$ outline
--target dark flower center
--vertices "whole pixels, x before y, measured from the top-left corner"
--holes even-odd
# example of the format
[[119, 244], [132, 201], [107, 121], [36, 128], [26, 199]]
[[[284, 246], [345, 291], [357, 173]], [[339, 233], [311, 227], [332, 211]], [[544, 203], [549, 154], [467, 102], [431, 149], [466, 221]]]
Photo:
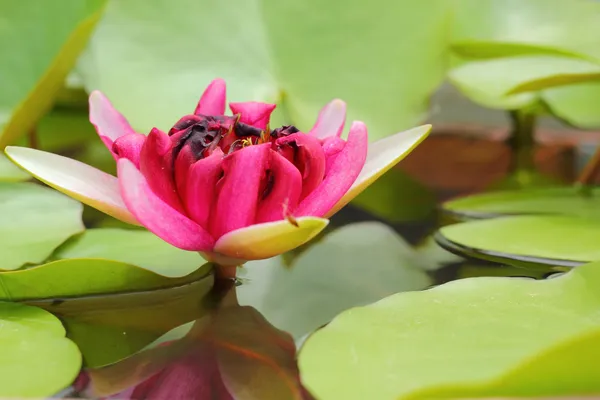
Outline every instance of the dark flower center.
[[207, 157], [218, 145], [226, 155], [250, 145], [271, 142], [300, 131], [295, 127], [291, 125], [283, 126], [267, 132], [259, 128], [240, 122], [239, 117], [194, 115], [188, 115], [179, 120], [169, 131], [169, 136], [171, 136], [174, 143], [173, 150], [173, 160], [175, 160], [183, 148], [188, 148], [193, 157], [197, 160]]

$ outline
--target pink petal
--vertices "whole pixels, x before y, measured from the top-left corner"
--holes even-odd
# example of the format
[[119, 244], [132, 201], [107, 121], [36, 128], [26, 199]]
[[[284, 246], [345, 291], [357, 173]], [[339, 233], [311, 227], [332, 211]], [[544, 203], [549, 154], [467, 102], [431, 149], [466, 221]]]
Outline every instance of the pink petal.
[[226, 82], [222, 79], [218, 78], [218, 79], [213, 80], [205, 90], [200, 99], [194, 112], [195, 114], [208, 115], [223, 115], [226, 107]]
[[126, 135], [120, 137], [115, 140], [112, 146], [112, 152], [116, 159], [121, 158], [127, 158], [135, 164], [137, 168], [139, 168], [140, 154], [143, 145], [147, 137], [142, 134], [134, 133]]
[[122, 197], [128, 209], [142, 225], [165, 241], [180, 249], [192, 251], [210, 251], [214, 244], [214, 239], [200, 226], [170, 206], [154, 193], [146, 179], [130, 160], [121, 159], [117, 162], [119, 183]]
[[377, 179], [400, 161], [407, 155], [420, 143], [426, 138], [431, 129], [431, 125], [423, 125], [379, 140], [369, 145], [367, 159], [364, 166], [359, 175], [351, 187], [337, 203], [327, 212], [326, 217], [329, 217], [334, 214], [353, 199]]
[[230, 232], [218, 239], [213, 250], [223, 258], [228, 257], [234, 260], [255, 260], [273, 257], [291, 250], [307, 242], [316, 236], [327, 226], [329, 221], [325, 219], [312, 217], [302, 217], [295, 219], [294, 224], [287, 220], [277, 221], [253, 225]]
[[339, 99], [335, 99], [322, 108], [315, 124], [309, 133], [311, 135], [321, 139], [333, 136], [340, 136], [344, 127], [346, 116], [346, 103]]
[[211, 155], [194, 163], [189, 169], [184, 200], [185, 206], [189, 216], [202, 227], [208, 228], [208, 224], [209, 216], [212, 210], [216, 191], [216, 184], [222, 172], [223, 153], [220, 148], [216, 148]]
[[126, 135], [136, 133], [123, 115], [116, 111], [108, 99], [99, 91], [93, 91], [89, 97], [89, 118], [103, 142], [112, 153], [112, 146], [114, 141], [120, 137]]
[[325, 172], [326, 164], [325, 154], [321, 145], [320, 139], [299, 132], [277, 139], [274, 146], [279, 150], [285, 150], [288, 145], [294, 143], [297, 150], [293, 161], [302, 174], [302, 187], [301, 200], [308, 196], [314, 190], [320, 185], [323, 180]]
[[146, 178], [153, 191], [165, 202], [178, 211], [183, 212], [183, 208], [177, 193], [173, 177], [173, 167], [171, 150], [172, 146], [171, 138], [165, 133], [153, 127], [142, 148], [140, 155], [140, 171]]
[[189, 172], [191, 167], [197, 160], [196, 156], [194, 155], [190, 146], [183, 146], [176, 156], [174, 167], [174, 172], [175, 186], [180, 199], [186, 206], [184, 200], [186, 195]]
[[331, 166], [329, 173], [325, 178], [319, 187], [300, 203], [295, 213], [296, 216], [306, 216], [310, 215], [319, 217], [325, 215], [350, 188], [358, 176], [365, 163], [367, 153], [368, 139], [367, 129], [363, 122], [355, 121], [351, 127], [345, 147], [336, 157]]
[[8, 157], [14, 162], [32, 174], [36, 178], [61, 192], [126, 223], [139, 225], [139, 223], [126, 207], [121, 197], [117, 178], [91, 166], [59, 155], [29, 148], [8, 146], [5, 150]]
[[217, 185], [217, 191], [216, 202], [211, 213], [210, 230], [214, 237], [217, 238], [230, 231], [253, 224], [255, 219], [261, 181], [265, 178], [265, 171], [267, 167], [270, 144], [248, 146], [225, 157], [222, 164], [224, 175]]
[[328, 174], [334, 161], [338, 154], [342, 151], [346, 144], [346, 141], [336, 136], [330, 136], [323, 140], [322, 147], [325, 155], [326, 161], [325, 175], [329, 175]]
[[302, 188], [302, 178], [299, 170], [288, 160], [275, 152], [270, 150], [270, 164], [269, 168], [270, 174], [269, 180], [273, 183], [267, 183], [267, 193], [260, 195], [264, 197], [259, 202], [255, 224], [285, 219], [285, 212], [293, 212], [297, 206], [300, 196]]
[[241, 114], [240, 122], [253, 126], [260, 129], [266, 129], [267, 125], [269, 122], [271, 114], [277, 105], [259, 102], [240, 102], [238, 103], [230, 103], [229, 106], [233, 114]]

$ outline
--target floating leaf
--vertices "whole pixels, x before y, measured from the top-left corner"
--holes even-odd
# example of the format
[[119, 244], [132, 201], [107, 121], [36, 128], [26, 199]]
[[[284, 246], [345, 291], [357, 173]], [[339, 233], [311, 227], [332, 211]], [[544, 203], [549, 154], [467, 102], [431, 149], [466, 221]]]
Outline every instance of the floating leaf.
[[[312, 126], [320, 108], [333, 98], [340, 97], [349, 104], [349, 119], [364, 120], [369, 127], [371, 140], [386, 136], [418, 123], [428, 110], [426, 100], [443, 78], [445, 66], [447, 26], [451, 4], [445, 0], [425, 0], [407, 8], [403, 2], [376, 1], [365, 8], [364, 4], [336, 0], [323, 7], [321, 0], [263, 0], [259, 2], [217, 3], [204, 0], [190, 3], [165, 0], [154, 1], [150, 8], [145, 0], [111, 1], [102, 22], [93, 37], [79, 67], [86, 89], [101, 89], [140, 132], [147, 132], [154, 126], [167, 129], [183, 114], [191, 112], [205, 85], [218, 75], [227, 81], [232, 101], [260, 100], [280, 103], [278, 122], [293, 123], [306, 131]], [[367, 50], [378, 57], [376, 64], [368, 57], [358, 57]], [[203, 23], [198, 24], [197, 15], [203, 15]], [[410, 35], [413, 40], [400, 40]], [[221, 21], [234, 21], [226, 25]]]
[[81, 363], [81, 357], [77, 348], [71, 341], [65, 338], [65, 331], [61, 324], [60, 320], [44, 310], [38, 308], [15, 303], [0, 302], [0, 375], [0, 395], [4, 398], [49, 397], [66, 387], [75, 379], [79, 371]]
[[574, 187], [556, 187], [552, 188], [545, 188], [490, 192], [468, 196], [449, 201], [443, 204], [444, 211], [459, 219], [471, 219], [492, 218], [500, 216], [523, 214], [562, 214], [578, 216], [589, 218], [600, 218], [600, 188], [591, 190], [588, 196]]
[[[600, 103], [596, 100], [600, 94], [600, 83], [589, 83], [546, 90], [541, 93], [526, 93], [510, 96], [502, 96], [515, 87], [515, 79], [521, 80], [516, 85], [528, 85], [530, 81], [542, 79], [542, 83], [563, 83], [589, 67], [594, 78], [596, 71], [582, 59], [598, 62], [600, 54], [597, 38], [600, 33], [600, 26], [597, 21], [600, 16], [600, 4], [594, 1], [582, 0], [569, 1], [559, 0], [510, 0], [500, 3], [494, 1], [460, 0], [455, 5], [452, 47], [458, 54], [471, 59], [488, 59], [482, 62], [469, 62], [451, 72], [451, 79], [471, 99], [489, 107], [512, 109], [535, 106], [539, 106], [536, 94], [543, 99], [543, 103], [557, 116], [574, 125], [589, 128], [600, 127]], [[553, 61], [517, 61], [525, 55], [535, 58], [553, 55], [563, 61], [558, 64]], [[570, 62], [580, 67], [564, 69]], [[556, 74], [548, 73], [562, 64]]]
[[432, 268], [434, 262], [420, 255], [396, 233], [384, 224], [371, 222], [349, 225], [332, 232], [297, 257], [291, 268], [284, 267], [281, 258], [250, 262], [237, 274], [246, 282], [238, 289], [239, 303], [254, 306], [273, 324], [298, 338], [326, 323], [343, 310], [372, 302], [399, 291], [421, 289], [431, 285], [431, 280], [424, 271]]
[[564, 267], [573, 267], [589, 261], [600, 260], [600, 248], [597, 244], [597, 238], [600, 232], [598, 221], [580, 218], [564, 216], [516, 216], [477, 221], [471, 221], [447, 226], [440, 229], [441, 243], [450, 242], [445, 246], [459, 253], [498, 261], [517, 266], [535, 264]]
[[558, 344], [524, 362], [504, 375], [484, 383], [469, 385], [454, 385], [435, 387], [416, 394], [411, 398], [440, 398], [508, 396], [567, 396], [575, 394], [597, 394], [599, 389], [598, 384], [600, 373], [596, 367], [597, 361], [600, 356], [600, 348], [597, 344], [600, 339], [600, 329], [592, 332]]
[[600, 64], [571, 58], [539, 55], [503, 58], [469, 62], [449, 71], [449, 79], [468, 96], [483, 105], [494, 108], [511, 109], [516, 109], [530, 106], [539, 100], [538, 93], [522, 93], [531, 90], [535, 90], [539, 85], [540, 89], [561, 84], [578, 82], [582, 79], [587, 80], [595, 76], [600, 76]]
[[[513, 56], [523, 52], [526, 46], [533, 52], [545, 51], [576, 55], [583, 55], [600, 57], [596, 39], [600, 34], [600, 26], [598, 22], [600, 15], [600, 4], [587, 0], [507, 0], [500, 2], [492, 0], [460, 0], [455, 3], [452, 42], [465, 44], [474, 41], [476, 45], [469, 48], [470, 57], [488, 58], [494, 51], [496, 57]], [[530, 29], [533, 25], [537, 29]]]
[[208, 312], [211, 304], [205, 300], [213, 285], [213, 277], [205, 273], [194, 280], [168, 288], [137, 292], [84, 297], [27, 301], [27, 304], [34, 305], [45, 309], [60, 317], [67, 329], [67, 336], [76, 343], [82, 354], [85, 366], [95, 368], [116, 362], [139, 351], [173, 328], [201, 317]]
[[552, 45], [491, 41], [492, 39], [473, 39], [461, 40], [459, 39], [452, 42], [450, 47], [453, 53], [465, 59], [487, 59], [528, 55], [548, 55], [588, 59], [589, 57], [584, 54], [559, 48]]
[[167, 277], [182, 277], [195, 271], [206, 262], [197, 253], [180, 250], [163, 241], [149, 231], [118, 229], [88, 229], [83, 234], [72, 239], [59, 248], [54, 257], [58, 259], [91, 258], [101, 258], [118, 261], [140, 267]]
[[189, 275], [177, 278], [172, 278], [132, 265], [116, 261], [100, 259], [68, 259], [51, 262], [46, 264], [23, 270], [0, 273], [0, 299], [19, 300], [72, 297], [99, 294], [152, 290], [182, 285], [196, 280], [208, 274], [211, 269], [211, 264], [206, 264]]
[[[299, 364], [303, 382], [318, 399], [400, 399], [421, 392], [424, 399], [447, 395], [443, 390], [436, 390], [435, 395], [420, 391], [443, 386], [491, 385], [518, 368], [527, 373], [520, 377], [512, 374], [515, 384], [507, 386], [505, 395], [520, 396], [536, 396], [560, 393], [591, 394], [600, 392], [600, 382], [596, 372], [591, 372], [588, 361], [577, 363], [567, 351], [553, 351], [554, 359], [547, 368], [529, 368], [538, 356], [548, 360], [549, 352], [569, 341], [580, 341], [582, 347], [588, 335], [595, 335], [600, 329], [599, 307], [600, 265], [596, 263], [578, 268], [557, 278], [542, 281], [511, 278], [472, 278], [455, 281], [421, 292], [400, 293], [368, 306], [349, 310], [336, 317], [329, 325], [310, 336], [300, 352]], [[468, 390], [448, 392], [456, 398], [482, 394]], [[485, 395], [495, 394], [490, 390]], [[577, 348], [580, 355], [583, 348]]]
[[551, 110], [553, 114], [571, 124], [582, 128], [591, 129], [600, 127], [600, 94], [600, 81], [594, 83], [578, 84], [546, 90], [544, 92], [544, 99], [548, 108]]
[[3, 256], [0, 265], [0, 270], [13, 270], [19, 268], [25, 264], [42, 262], [51, 254], [53, 250], [71, 236], [84, 230], [81, 219], [82, 207], [80, 203], [52, 190], [33, 183], [0, 183], [0, 238], [0, 252]]
[[21, 135], [35, 127], [36, 123], [51, 106], [65, 79], [86, 43], [96, 23], [101, 15], [105, 0], [61, 0], [50, 2], [41, 2], [34, 0], [26, 0], [17, 2], [10, 0], [1, 0], [0, 24], [3, 28], [0, 37], [0, 47], [8, 56], [4, 58], [0, 71], [0, 86], [2, 90], [0, 97], [0, 148], [3, 148]]

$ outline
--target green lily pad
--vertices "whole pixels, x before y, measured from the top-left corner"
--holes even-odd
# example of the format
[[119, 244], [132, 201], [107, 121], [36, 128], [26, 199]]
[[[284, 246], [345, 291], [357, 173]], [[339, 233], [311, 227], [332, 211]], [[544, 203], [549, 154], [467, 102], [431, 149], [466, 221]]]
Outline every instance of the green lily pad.
[[180, 277], [190, 274], [206, 262], [198, 253], [180, 250], [163, 241], [153, 234], [147, 231], [137, 230], [109, 229], [90, 229], [67, 242], [57, 250], [53, 257], [57, 259], [100, 258], [118, 261], [137, 266], [170, 278]]
[[239, 303], [255, 307], [273, 324], [299, 338], [328, 322], [338, 313], [349, 308], [370, 303], [400, 291], [424, 289], [433, 283], [425, 271], [434, 268], [435, 261], [423, 256], [414, 249], [390, 228], [383, 224], [374, 222], [367, 222], [348, 225], [331, 232], [298, 256], [291, 267], [284, 267], [281, 258], [249, 262], [237, 274], [244, 282], [238, 289]]
[[473, 39], [461, 40], [459, 39], [452, 42], [450, 47], [453, 53], [465, 59], [487, 59], [528, 55], [549, 55], [588, 59], [589, 57], [584, 54], [555, 47], [555, 45], [534, 44], [526, 43], [494, 41], [491, 39]]
[[[584, 345], [589, 335], [596, 335], [600, 330], [600, 298], [597, 294], [600, 287], [600, 265], [595, 263], [583, 266], [554, 279], [542, 280], [486, 277], [463, 279], [420, 292], [400, 293], [365, 307], [348, 310], [337, 316], [329, 325], [310, 336], [300, 351], [299, 364], [303, 381], [312, 394], [320, 399], [400, 399], [421, 393], [421, 398], [433, 398], [447, 394], [440, 387], [453, 387], [451, 394], [458, 398], [472, 394], [470, 390], [460, 391], [455, 387], [471, 385], [488, 385], [492, 388], [484, 394], [494, 394], [493, 385], [512, 371], [513, 383], [502, 394], [529, 396], [567, 393], [571, 394], [596, 393], [600, 390], [600, 378], [585, 355], [581, 363], [574, 361], [585, 352]], [[555, 349], [579, 341], [576, 356]], [[544, 360], [549, 360], [550, 355], [557, 357], [545, 368], [533, 368]], [[519, 377], [513, 372], [519, 369], [527, 372]], [[435, 396], [424, 391], [436, 387]]]
[[460, 198], [446, 202], [442, 207], [445, 212], [460, 220], [492, 218], [501, 216], [525, 214], [553, 214], [578, 216], [586, 218], [600, 218], [600, 188], [592, 189], [587, 196], [575, 187], [555, 187], [553, 188], [545, 188], [490, 192]]
[[544, 55], [501, 58], [468, 62], [450, 71], [449, 76], [451, 82], [472, 99], [485, 106], [493, 108], [510, 109], [517, 109], [530, 106], [538, 101], [540, 94], [528, 92], [562, 84], [575, 83], [591, 79], [595, 76], [600, 76], [600, 64], [578, 59]]
[[24, 181], [30, 179], [31, 175], [26, 172], [18, 167], [13, 163], [9, 159], [3, 155], [0, 155], [0, 182], [15, 182]]
[[[456, 69], [450, 72], [451, 80], [471, 99], [489, 107], [508, 109], [531, 107], [548, 108], [552, 113], [571, 124], [586, 128], [600, 127], [600, 103], [596, 100], [600, 94], [600, 83], [573, 84], [573, 80], [595, 78], [597, 71], [584, 60], [598, 62], [600, 58], [600, 49], [592, 38], [600, 36], [600, 26], [597, 22], [600, 15], [600, 3], [584, 0], [569, 1], [557, 0], [509, 0], [500, 4], [492, 1], [462, 0], [455, 5], [452, 46], [454, 52], [469, 61]], [[563, 84], [568, 81], [571, 85], [535, 93], [522, 93], [518, 95], [504, 96], [518, 85], [527, 85], [539, 79], [546, 84]], [[553, 61], [545, 62], [541, 59], [551, 55], [563, 60], [557, 64]], [[578, 76], [582, 68], [592, 72], [590, 76]], [[526, 55], [535, 58], [542, 56], [540, 61], [527, 61]]]
[[483, 383], [468, 385], [452, 385], [436, 387], [416, 393], [410, 398], [422, 398], [426, 399], [437, 398], [511, 396], [561, 396], [593, 394], [597, 394], [599, 389], [598, 384], [600, 373], [596, 367], [598, 358], [600, 354], [600, 348], [597, 344], [600, 339], [600, 329], [560, 343], [524, 362], [500, 377]]
[[446, 226], [439, 230], [439, 243], [454, 251], [466, 255], [484, 258], [517, 266], [535, 264], [568, 268], [592, 261], [600, 260], [600, 248], [597, 244], [597, 238], [600, 233], [599, 221], [567, 216], [516, 216], [476, 221], [472, 221]]
[[212, 308], [206, 299], [213, 286], [213, 276], [205, 272], [205, 275], [196, 275], [194, 280], [168, 288], [137, 292], [58, 299], [30, 300], [26, 303], [43, 308], [60, 317], [67, 330], [67, 336], [76, 343], [82, 354], [85, 367], [96, 368], [117, 362], [141, 350], [170, 330], [183, 324], [201, 318]]
[[551, 110], [553, 114], [571, 124], [582, 128], [591, 129], [600, 127], [600, 94], [600, 82], [576, 84], [568, 86], [545, 90], [543, 94], [546, 106]]
[[118, 293], [149, 290], [165, 288], [186, 284], [209, 274], [212, 268], [211, 264], [205, 264], [194, 272], [186, 276], [173, 278], [123, 262], [101, 259], [66, 259], [52, 262], [24, 270], [0, 273], [0, 300], [22, 300], [87, 296], [97, 294]]
[[80, 353], [74, 343], [65, 338], [65, 331], [61, 324], [60, 320], [48, 312], [38, 308], [15, 303], [0, 302], [0, 375], [0, 396], [4, 398], [49, 397], [71, 384], [79, 372], [81, 361]]
[[105, 0], [62, 0], [51, 2], [41, 2], [34, 0], [15, 1], [3, 0], [1, 6], [0, 25], [3, 29], [0, 35], [0, 46], [6, 55], [0, 69], [0, 86], [2, 90], [0, 97], [0, 149], [35, 127], [37, 122], [51, 106], [65, 79], [84, 47], [102, 13]]
[[501, 2], [473, 0], [461, 0], [455, 3], [452, 43], [468, 44], [472, 40], [477, 44], [469, 49], [470, 57], [487, 58], [493, 53], [495, 57], [514, 56], [524, 52], [526, 46], [530, 48], [528, 54], [542, 51], [576, 55], [583, 55], [600, 57], [600, 53], [595, 39], [600, 33], [598, 21], [600, 17], [600, 4], [594, 1], [582, 0], [567, 1], [561, 0], [506, 0]]
[[[227, 80], [230, 101], [259, 101], [278, 102], [280, 106], [272, 126], [287, 121], [307, 131], [314, 123], [320, 108], [337, 96], [349, 104], [349, 120], [364, 120], [369, 127], [371, 139], [381, 138], [418, 123], [427, 111], [427, 99], [444, 77], [448, 19], [451, 3], [445, 0], [429, 0], [407, 7], [402, 3], [377, 0], [368, 7], [361, 3], [333, 0], [324, 7], [321, 0], [292, 1], [270, 0], [236, 3], [233, 7], [226, 3], [154, 1], [150, 8], [145, 0], [111, 1], [78, 68], [86, 89], [101, 89], [140, 132], [147, 132], [154, 126], [167, 130], [182, 115], [192, 111], [205, 85], [218, 76]], [[370, 57], [356, 57], [366, 50], [376, 55], [377, 63]], [[399, 40], [409, 35], [414, 40]], [[198, 23], [197, 15], [202, 15], [202, 23]], [[222, 24], [234, 20], [234, 24]]]
[[82, 207], [80, 203], [52, 190], [33, 183], [0, 183], [0, 238], [0, 253], [2, 257], [0, 264], [0, 270], [13, 270], [21, 267], [25, 264], [31, 264], [43, 262], [53, 251], [58, 246], [71, 236], [84, 230], [81, 219]]

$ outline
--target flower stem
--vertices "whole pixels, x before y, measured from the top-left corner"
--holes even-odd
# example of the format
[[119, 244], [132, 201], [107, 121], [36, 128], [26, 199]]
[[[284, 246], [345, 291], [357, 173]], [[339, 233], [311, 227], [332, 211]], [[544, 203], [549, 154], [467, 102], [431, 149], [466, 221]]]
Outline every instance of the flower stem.
[[600, 146], [598, 146], [592, 158], [588, 161], [583, 170], [578, 177], [576, 181], [576, 185], [582, 193], [588, 193], [590, 188], [594, 183], [596, 178], [600, 172]]
[[536, 117], [535, 113], [528, 110], [514, 110], [510, 112], [510, 116], [512, 123], [512, 131], [508, 143], [512, 151], [512, 173], [517, 178], [519, 187], [529, 186], [531, 177], [535, 174], [535, 162], [534, 158], [535, 150], [535, 135]]
[[534, 171], [535, 167], [534, 158], [535, 136], [534, 138], [536, 118], [534, 114], [521, 110], [510, 111], [510, 115], [512, 122], [512, 134], [509, 140], [509, 144], [513, 151], [514, 156], [513, 167], [514, 171]]
[[215, 279], [220, 280], [234, 280], [236, 277], [236, 273], [237, 267], [235, 266], [225, 266], [216, 264], [215, 267]]

